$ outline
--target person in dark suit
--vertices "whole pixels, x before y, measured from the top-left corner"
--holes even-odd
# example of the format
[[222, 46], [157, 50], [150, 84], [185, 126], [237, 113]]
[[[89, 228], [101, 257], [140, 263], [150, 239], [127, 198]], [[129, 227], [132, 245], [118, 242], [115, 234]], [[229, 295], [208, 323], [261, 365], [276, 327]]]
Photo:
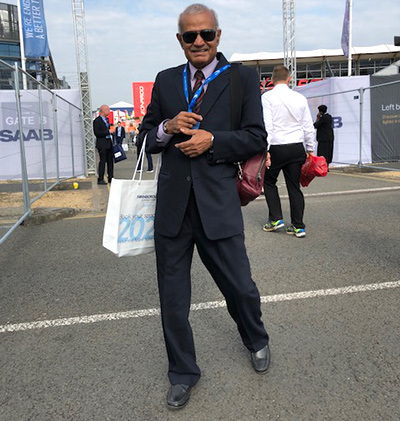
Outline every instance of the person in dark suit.
[[[246, 66], [237, 66], [243, 92], [241, 107], [240, 128], [231, 130], [230, 83], [231, 68], [223, 55], [217, 52], [221, 34], [215, 12], [204, 5], [195, 4], [187, 7], [179, 18], [177, 38], [189, 63], [160, 72], [157, 76], [150, 103], [140, 129], [139, 137], [143, 139], [147, 135], [146, 150], [153, 154], [162, 153], [162, 164], [159, 176], [155, 218], [155, 241], [158, 281], [163, 329], [169, 363], [168, 376], [171, 384], [167, 396], [168, 409], [181, 409], [188, 401], [191, 389], [200, 379], [200, 369], [197, 364], [192, 330], [188, 319], [191, 299], [191, 285], [190, 268], [195, 244], [202, 261], [210, 273], [226, 300], [228, 311], [235, 322], [244, 345], [250, 352], [250, 360], [257, 373], [265, 373], [269, 366], [270, 357], [268, 344], [269, 338], [261, 319], [260, 296], [256, 285], [252, 279], [244, 242], [244, 226], [236, 184], [237, 162], [247, 159], [266, 149], [266, 134], [263, 123], [258, 74]], [[201, 93], [197, 86], [203, 86]]]
[[333, 153], [334, 134], [332, 124], [332, 116], [327, 113], [327, 105], [320, 105], [318, 108], [319, 112], [314, 123], [314, 126], [317, 130], [317, 143], [318, 141], [317, 154], [319, 156], [324, 156], [328, 164], [332, 163]]
[[123, 142], [125, 138], [125, 129], [121, 124], [121, 122], [118, 122], [116, 127], [114, 137], [115, 135], [115, 140], [116, 144], [118, 144], [122, 145]]
[[113, 149], [112, 150], [113, 140], [110, 131], [110, 124], [108, 118], [110, 111], [109, 105], [102, 105], [100, 108], [99, 115], [93, 122], [93, 128], [96, 139], [96, 147], [99, 153], [99, 157], [100, 159], [98, 169], [98, 185], [107, 185], [104, 180], [105, 168], [107, 162], [107, 167], [108, 181], [110, 184], [113, 177], [114, 164]]

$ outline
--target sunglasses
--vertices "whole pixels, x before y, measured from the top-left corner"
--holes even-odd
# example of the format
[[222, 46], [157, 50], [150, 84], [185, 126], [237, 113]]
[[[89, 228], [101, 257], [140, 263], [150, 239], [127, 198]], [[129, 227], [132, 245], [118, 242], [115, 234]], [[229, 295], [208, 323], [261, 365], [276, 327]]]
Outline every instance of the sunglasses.
[[196, 31], [188, 31], [183, 33], [182, 36], [183, 41], [187, 44], [190, 44], [194, 42], [199, 34], [204, 41], [209, 42], [214, 40], [216, 36], [216, 31], [211, 29], [204, 29], [206, 30]]

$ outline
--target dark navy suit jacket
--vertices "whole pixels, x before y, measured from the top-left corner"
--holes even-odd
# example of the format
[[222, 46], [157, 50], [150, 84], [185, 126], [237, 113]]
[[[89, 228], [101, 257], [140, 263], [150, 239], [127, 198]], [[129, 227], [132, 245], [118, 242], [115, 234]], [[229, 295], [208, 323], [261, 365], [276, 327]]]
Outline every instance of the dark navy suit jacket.
[[[185, 65], [161, 71], [157, 76], [153, 89], [151, 102], [140, 129], [142, 139], [147, 133], [147, 142], [146, 151], [153, 154], [162, 153], [162, 167], [159, 175], [155, 222], [155, 231], [164, 236], [173, 237], [178, 235], [183, 221], [191, 189], [193, 188], [201, 220], [207, 237], [212, 240], [227, 238], [243, 232], [243, 220], [236, 185], [237, 162], [245, 160], [266, 148], [266, 134], [263, 121], [259, 79], [256, 71], [244, 66], [239, 66], [241, 93], [236, 93], [242, 96], [240, 128], [232, 131], [231, 112], [230, 68], [222, 73], [209, 84], [200, 109], [200, 114], [204, 118], [199, 127], [214, 134], [214, 144], [212, 150], [194, 158], [187, 157], [173, 145], [189, 138], [182, 134], [174, 135], [165, 147], [160, 147], [156, 140], [158, 125], [166, 119], [171, 119], [179, 113], [188, 109], [183, 87], [183, 71]], [[228, 63], [224, 56], [218, 52], [219, 63], [217, 69]]]

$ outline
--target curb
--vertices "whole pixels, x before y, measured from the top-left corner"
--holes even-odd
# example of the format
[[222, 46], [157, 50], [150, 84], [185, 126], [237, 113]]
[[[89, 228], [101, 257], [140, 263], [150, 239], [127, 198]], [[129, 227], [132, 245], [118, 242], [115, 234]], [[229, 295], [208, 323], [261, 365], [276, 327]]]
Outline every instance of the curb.
[[72, 217], [81, 212], [81, 209], [65, 208], [36, 208], [32, 210], [32, 214], [20, 225], [26, 226], [39, 225], [44, 223], [51, 222], [66, 218]]

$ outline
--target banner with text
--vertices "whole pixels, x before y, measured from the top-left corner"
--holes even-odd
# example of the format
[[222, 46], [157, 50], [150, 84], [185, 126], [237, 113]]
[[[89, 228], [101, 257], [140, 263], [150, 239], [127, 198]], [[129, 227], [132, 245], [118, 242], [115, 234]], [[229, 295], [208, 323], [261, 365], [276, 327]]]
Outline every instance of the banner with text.
[[[391, 76], [371, 76], [371, 87], [375, 87], [371, 91], [371, 114], [372, 154], [372, 162], [379, 162], [396, 161], [400, 160], [400, 75], [395, 75]], [[385, 83], [399, 81], [399, 83], [390, 84], [385, 86], [377, 86]]]
[[134, 113], [135, 117], [142, 117], [146, 114], [147, 110], [147, 106], [148, 106], [151, 100], [151, 96], [154, 82], [135, 82], [131, 84], [133, 88], [133, 93]]
[[[334, 140], [333, 163], [357, 164], [360, 160], [360, 106], [359, 87], [368, 88], [370, 83], [369, 76], [355, 76], [353, 77], [339, 77], [326, 79], [320, 82], [313, 83], [295, 89], [307, 98], [309, 107], [315, 122], [318, 111], [317, 107], [322, 104], [328, 106], [328, 113], [332, 115], [333, 120]], [[365, 89], [364, 93], [363, 124], [361, 159], [363, 163], [372, 163], [371, 150], [371, 136], [370, 91]]]
[[47, 36], [47, 31], [44, 10], [43, 0], [20, 0], [21, 15], [22, 19], [22, 24], [24, 43], [25, 57], [30, 58], [36, 58], [44, 56], [46, 57], [50, 55], [50, 54]]
[[[80, 94], [79, 90], [54, 90], [58, 94], [57, 101], [57, 133], [54, 132], [54, 116], [51, 93], [45, 90], [42, 91], [42, 103], [40, 107], [38, 91], [32, 90], [21, 90], [21, 97], [22, 125], [23, 132], [21, 136], [14, 91], [0, 91], [0, 180], [21, 180], [21, 163], [20, 140], [22, 138], [24, 142], [28, 179], [40, 179], [44, 177], [44, 168], [43, 157], [45, 161], [47, 178], [57, 178], [57, 166], [61, 179], [75, 175], [85, 174], [85, 152], [82, 120], [80, 110]], [[70, 103], [77, 105], [74, 108]], [[40, 133], [43, 127], [43, 134]], [[43, 146], [41, 141], [43, 137]]]

